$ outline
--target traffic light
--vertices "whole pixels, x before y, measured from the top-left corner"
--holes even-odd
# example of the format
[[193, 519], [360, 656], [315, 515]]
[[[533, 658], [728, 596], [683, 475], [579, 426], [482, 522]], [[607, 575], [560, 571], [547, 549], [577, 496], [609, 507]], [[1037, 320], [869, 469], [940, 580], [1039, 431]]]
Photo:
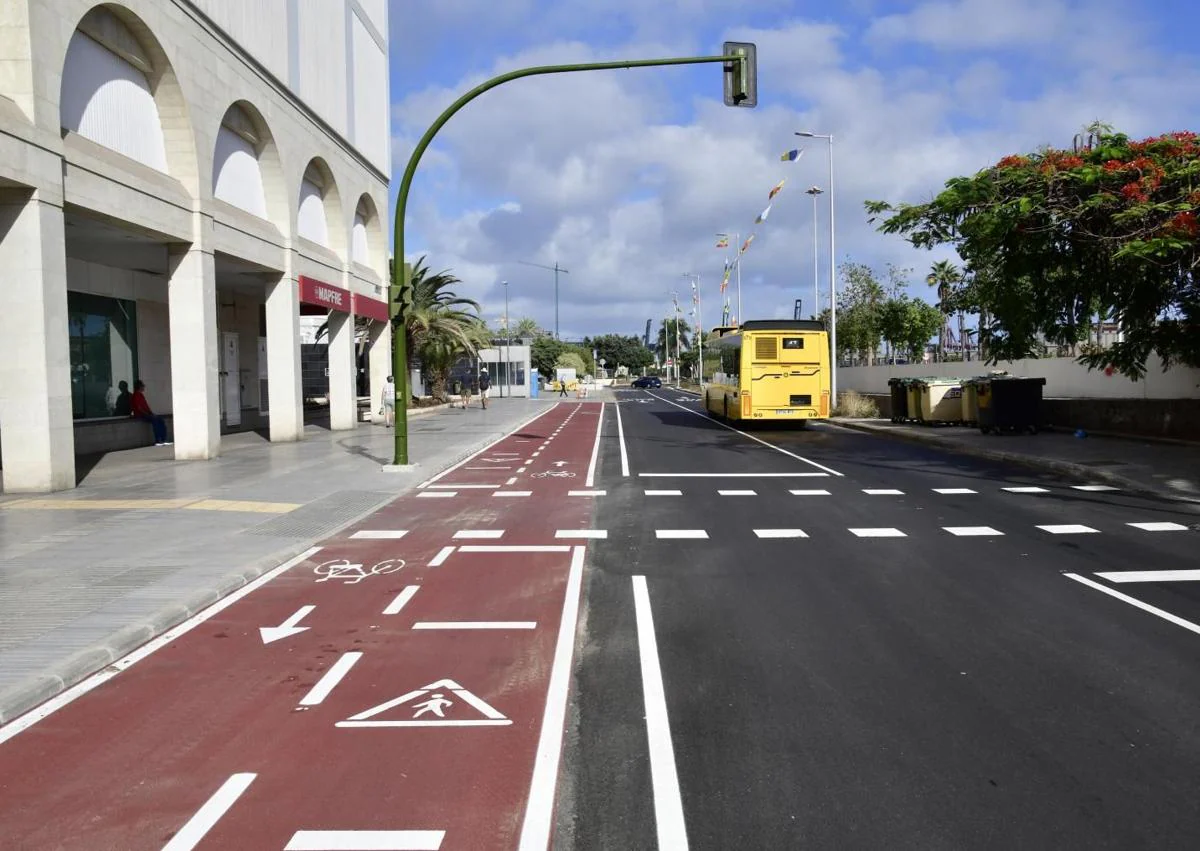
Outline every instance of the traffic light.
[[757, 104], [757, 71], [756, 48], [755, 43], [724, 42], [722, 56], [739, 56], [743, 59], [724, 63], [724, 103], [729, 106], [754, 108]]

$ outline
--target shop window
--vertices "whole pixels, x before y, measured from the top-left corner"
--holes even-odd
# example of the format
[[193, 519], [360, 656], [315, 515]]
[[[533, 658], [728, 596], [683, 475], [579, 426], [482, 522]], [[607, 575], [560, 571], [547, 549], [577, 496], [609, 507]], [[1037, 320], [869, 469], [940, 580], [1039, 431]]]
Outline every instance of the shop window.
[[73, 415], [76, 420], [127, 415], [120, 382], [125, 381], [131, 395], [137, 375], [137, 347], [136, 306], [133, 301], [109, 298], [86, 293], [68, 292], [68, 323]]

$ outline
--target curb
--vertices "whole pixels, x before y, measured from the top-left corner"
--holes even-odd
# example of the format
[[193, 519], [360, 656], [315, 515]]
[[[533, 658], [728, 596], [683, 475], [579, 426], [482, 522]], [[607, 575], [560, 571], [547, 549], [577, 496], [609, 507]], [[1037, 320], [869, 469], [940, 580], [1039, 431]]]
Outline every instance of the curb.
[[1100, 480], [1108, 484], [1119, 485], [1125, 490], [1159, 499], [1200, 506], [1200, 498], [1190, 497], [1151, 487], [1140, 481], [1110, 471], [1098, 469], [1078, 463], [1038, 457], [997, 449], [986, 449], [949, 443], [931, 435], [927, 436], [919, 433], [886, 429], [851, 421], [830, 420], [831, 424], [862, 433], [876, 435], [939, 448], [951, 453], [1010, 463], [1040, 470], [1046, 470], [1084, 479]]
[[[43, 673], [0, 692], [0, 725], [8, 724], [209, 607], [274, 568], [311, 548], [315, 543], [310, 541], [281, 548], [215, 580], [195, 590], [180, 602], [170, 604], [138, 622], [122, 627], [101, 641], [49, 666]], [[477, 453], [510, 432], [497, 431], [489, 433], [456, 453], [452, 459], [425, 473], [432, 476]], [[322, 536], [333, 537], [416, 486], [420, 479], [414, 478], [412, 482], [387, 495], [384, 499]], [[512, 425], [514, 430], [524, 424], [523, 420]], [[423, 410], [435, 411], [445, 406]]]

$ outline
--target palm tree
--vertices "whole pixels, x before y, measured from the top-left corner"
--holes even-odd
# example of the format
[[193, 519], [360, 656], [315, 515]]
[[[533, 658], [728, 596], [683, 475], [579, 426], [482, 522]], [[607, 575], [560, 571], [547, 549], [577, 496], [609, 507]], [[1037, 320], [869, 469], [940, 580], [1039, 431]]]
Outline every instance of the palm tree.
[[[937, 287], [938, 306], [946, 317], [950, 314], [945, 305], [950, 289], [963, 280], [962, 270], [948, 260], [941, 260], [934, 264], [926, 280], [929, 285]], [[948, 341], [947, 324], [944, 319], [939, 332], [939, 356], [944, 360]]]
[[451, 308], [435, 308], [420, 312], [416, 326], [412, 331], [416, 346], [415, 351], [419, 356], [426, 374], [431, 378], [433, 397], [444, 402], [450, 371], [460, 356], [475, 357], [480, 349], [490, 345], [490, 333], [485, 324], [477, 315]]
[[668, 358], [674, 357], [677, 348], [676, 337], [676, 331], [678, 331], [678, 349], [680, 353], [690, 348], [689, 330], [687, 325], [684, 321], [674, 318], [664, 319], [658, 333], [656, 348], [664, 362]]

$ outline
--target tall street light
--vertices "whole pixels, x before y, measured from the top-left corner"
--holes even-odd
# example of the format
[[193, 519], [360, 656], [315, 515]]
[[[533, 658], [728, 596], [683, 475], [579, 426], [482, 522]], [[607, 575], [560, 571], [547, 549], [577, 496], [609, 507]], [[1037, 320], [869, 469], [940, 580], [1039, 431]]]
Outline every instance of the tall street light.
[[679, 325], [679, 316], [678, 291], [669, 291], [673, 298], [673, 309], [674, 307], [673, 321], [675, 336], [675, 353], [674, 362], [676, 386], [680, 386], [680, 380], [681, 376], [680, 369], [681, 366], [680, 361], [681, 354], [680, 350]]
[[560, 267], [557, 261], [553, 267], [540, 264], [523, 261], [516, 261], [520, 264], [548, 270], [554, 271], [555, 275], [555, 304], [554, 335], [555, 339], [560, 339], [559, 332], [559, 273], [565, 274], [569, 274], [568, 270]]
[[814, 185], [805, 192], [812, 197], [813, 203], [813, 256], [814, 290], [813, 315], [816, 319], [819, 314], [819, 300], [818, 246], [818, 219], [817, 202], [818, 196], [824, 192], [820, 187]]
[[830, 248], [830, 292], [831, 304], [830, 327], [831, 355], [831, 408], [836, 406], [837, 392], [837, 363], [838, 359], [836, 317], [836, 264], [835, 241], [835, 204], [834, 181], [834, 138], [832, 134], [818, 134], [810, 132], [798, 132], [794, 134], [800, 137], [826, 139], [829, 144], [829, 170]]

